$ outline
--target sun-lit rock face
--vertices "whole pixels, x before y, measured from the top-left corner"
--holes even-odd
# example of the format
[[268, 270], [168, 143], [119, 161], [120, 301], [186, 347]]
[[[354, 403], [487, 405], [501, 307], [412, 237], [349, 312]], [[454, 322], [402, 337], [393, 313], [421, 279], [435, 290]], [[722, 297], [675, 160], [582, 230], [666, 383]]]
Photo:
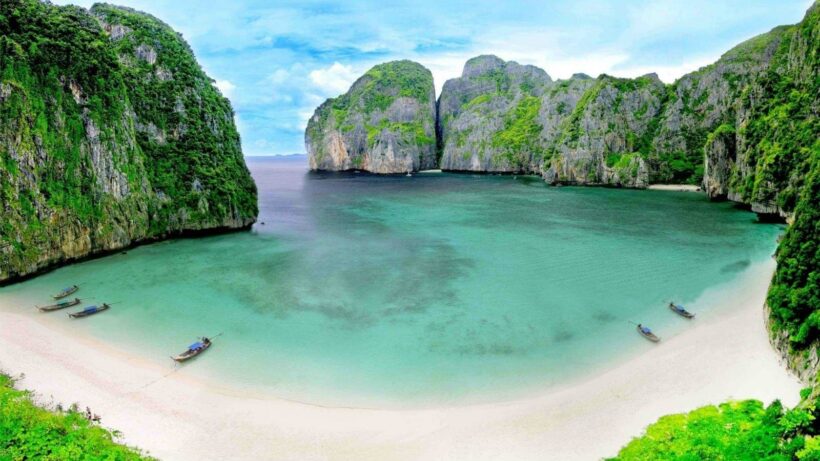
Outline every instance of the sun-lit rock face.
[[382, 174], [402, 173], [434, 168], [437, 162], [436, 155], [435, 118], [436, 105], [432, 74], [421, 65], [410, 61], [396, 61], [374, 67], [355, 82], [348, 92], [339, 97], [328, 100], [319, 107], [309, 121], [305, 136], [305, 141], [311, 169], [332, 171], [359, 170]]
[[100, 3], [89, 10], [72, 6], [61, 7], [33, 0], [0, 3], [0, 18], [16, 18], [12, 21], [0, 20], [0, 94], [0, 282], [36, 272], [53, 265], [128, 246], [136, 242], [192, 231], [241, 228], [253, 223], [257, 213], [256, 188], [245, 165], [230, 103], [212, 84], [179, 34], [151, 15]]

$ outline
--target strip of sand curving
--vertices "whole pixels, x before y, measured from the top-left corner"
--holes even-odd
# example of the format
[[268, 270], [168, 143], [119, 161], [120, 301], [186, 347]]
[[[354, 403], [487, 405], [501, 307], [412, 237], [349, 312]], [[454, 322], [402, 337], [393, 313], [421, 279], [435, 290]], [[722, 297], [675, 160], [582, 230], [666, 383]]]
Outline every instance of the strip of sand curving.
[[702, 191], [701, 187], [696, 185], [678, 184], [654, 184], [647, 187], [648, 190], [677, 191], [682, 192], [700, 192]]
[[700, 315], [685, 332], [654, 345], [647, 342], [646, 351], [592, 377], [558, 388], [547, 389], [540, 395], [510, 402], [416, 410], [389, 410], [322, 407], [251, 394], [197, 381], [187, 376], [184, 369], [168, 375], [170, 368], [147, 362], [90, 339], [61, 330], [40, 317], [0, 305], [0, 365], [7, 373], [26, 374], [18, 386], [35, 390], [44, 402], [78, 403], [101, 415], [104, 425], [123, 431], [125, 442], [136, 445], [165, 460], [517, 460], [592, 460], [611, 455], [660, 416], [730, 399], [755, 398], [768, 402], [780, 397], [788, 406], [797, 403], [800, 383], [779, 364], [777, 355], [770, 347], [764, 327], [763, 301], [774, 266], [774, 261], [752, 266], [732, 290], [710, 295], [713, 302], [724, 303], [720, 313]]

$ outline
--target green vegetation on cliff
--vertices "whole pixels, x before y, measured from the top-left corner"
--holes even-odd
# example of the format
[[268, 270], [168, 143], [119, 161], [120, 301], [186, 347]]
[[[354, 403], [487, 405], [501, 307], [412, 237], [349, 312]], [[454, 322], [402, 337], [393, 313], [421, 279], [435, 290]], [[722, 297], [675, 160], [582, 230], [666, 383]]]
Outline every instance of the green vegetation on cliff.
[[506, 61], [492, 55], [481, 55], [466, 61], [461, 77], [446, 82], [439, 101], [439, 129], [442, 160], [440, 167], [446, 170], [471, 171], [532, 172], [533, 163], [541, 162], [547, 152], [542, 133], [546, 125], [541, 113], [545, 107], [543, 95], [553, 80], [544, 71], [535, 67]]
[[[106, 40], [95, 21], [84, 10], [68, 7], [61, 10], [37, 1], [11, 2], [0, 4], [0, 137], [0, 173], [2, 188], [0, 202], [3, 206], [0, 244], [14, 249], [4, 255], [12, 261], [36, 259], [42, 242], [50, 240], [48, 218], [38, 210], [44, 205], [57, 214], [93, 224], [102, 219], [104, 211], [113, 202], [107, 197], [87, 193], [96, 189], [96, 180], [87, 150], [87, 127], [102, 127], [99, 134], [99, 144], [119, 145], [120, 149], [112, 153], [112, 162], [120, 168], [129, 163], [129, 157], [140, 155], [125, 139], [133, 137], [133, 127], [124, 123], [106, 124], [107, 120], [123, 121], [127, 108], [126, 86], [117, 70], [116, 56], [106, 51]], [[49, 160], [28, 164], [20, 162], [25, 151]], [[19, 187], [28, 175], [39, 178], [34, 187]], [[129, 179], [127, 186], [138, 190], [139, 182]], [[144, 174], [138, 163], [133, 168], [135, 175]]]
[[795, 221], [787, 230], [777, 252], [778, 266], [769, 291], [768, 302], [776, 335], [781, 330], [787, 333], [795, 352], [807, 353], [809, 347], [815, 347], [820, 337], [820, 151], [815, 150], [813, 167], [802, 192], [795, 213]]
[[493, 135], [492, 143], [493, 147], [498, 148], [502, 151], [501, 158], [514, 168], [524, 170], [528, 163], [531, 156], [540, 154], [542, 149], [539, 144], [539, 137], [542, 127], [537, 118], [541, 105], [541, 99], [534, 96], [524, 96], [518, 103], [513, 113], [504, 122], [504, 128]]
[[752, 202], [774, 204], [779, 208], [794, 213], [794, 221], [787, 231], [777, 251], [778, 267], [769, 292], [768, 302], [775, 334], [787, 334], [796, 353], [806, 353], [820, 341], [820, 125], [816, 112], [820, 102], [820, 82], [818, 52], [820, 45], [820, 8], [816, 2], [802, 22], [785, 33], [771, 68], [760, 81], [756, 89], [764, 96], [751, 111], [750, 121], [745, 128], [750, 148], [746, 163], [755, 167], [754, 181], [746, 181], [748, 187], [739, 189]]
[[[257, 216], [256, 188], [245, 165], [230, 103], [213, 85], [213, 80], [206, 75], [197, 62], [191, 49], [178, 33], [153, 16], [125, 8], [96, 3], [90, 11], [110, 29], [113, 25], [129, 32], [111, 41], [113, 49], [125, 64], [121, 67], [131, 103], [141, 126], [137, 140], [146, 157], [150, 184], [174, 201], [175, 207], [184, 206], [192, 220], [220, 222], [238, 216]], [[177, 209], [161, 207], [154, 210], [153, 231], [160, 232], [168, 227], [171, 216]]]
[[697, 461], [701, 460], [720, 461], [815, 461], [820, 460], [820, 440], [804, 433], [816, 424], [816, 411], [813, 406], [785, 411], [780, 403], [776, 402], [765, 408], [759, 401], [748, 401], [724, 403], [717, 406], [706, 406], [685, 414], [666, 415], [648, 427], [645, 435], [632, 441], [620, 451], [619, 455], [608, 461]]
[[402, 60], [377, 65], [368, 71], [353, 84], [348, 92], [338, 97], [329, 99], [316, 110], [305, 131], [305, 141], [310, 160], [311, 168], [332, 170], [365, 169], [377, 173], [397, 173], [422, 168], [433, 168], [436, 162], [435, 99], [432, 73], [418, 63]]
[[13, 382], [8, 376], [0, 374], [0, 459], [12, 461], [33, 460], [79, 460], [136, 461], [150, 459], [131, 448], [115, 443], [111, 432], [89, 421], [85, 415], [74, 408], [64, 411], [49, 411], [35, 405], [29, 392], [14, 389]]
[[[355, 127], [347, 122], [351, 110], [360, 111], [367, 116], [376, 111], [386, 111], [398, 97], [406, 97], [414, 99], [422, 105], [426, 105], [430, 98], [430, 90], [433, 84], [432, 75], [428, 70], [414, 62], [405, 60], [387, 63], [375, 66], [368, 71], [354, 83], [349, 92], [328, 101], [332, 109], [325, 116], [332, 115], [335, 121], [335, 128], [344, 131], [352, 131]], [[380, 130], [380, 126], [367, 123], [364, 125], [368, 131], [375, 130]], [[432, 140], [423, 140], [429, 142], [436, 142]], [[403, 128], [406, 123], [400, 123]]]
[[257, 212], [255, 186], [244, 163], [230, 103], [213, 86], [180, 36], [155, 18], [137, 11], [98, 4], [91, 11], [71, 6], [60, 7], [35, 0], [7, 0], [0, 3], [0, 232], [0, 281], [34, 272], [53, 264], [169, 234], [206, 229], [243, 227], [253, 222]]

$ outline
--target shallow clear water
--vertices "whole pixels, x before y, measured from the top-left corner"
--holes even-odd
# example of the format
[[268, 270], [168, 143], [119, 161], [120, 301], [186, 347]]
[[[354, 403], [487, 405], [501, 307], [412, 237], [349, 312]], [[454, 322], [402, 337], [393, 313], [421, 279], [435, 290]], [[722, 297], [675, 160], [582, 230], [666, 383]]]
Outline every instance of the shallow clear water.
[[[721, 307], [710, 303], [705, 291], [732, 283], [753, 264], [770, 258], [780, 226], [757, 224], [755, 215], [706, 200], [701, 194], [588, 188], [552, 188], [536, 178], [435, 174], [420, 174], [413, 177], [378, 177], [355, 174], [308, 174], [300, 164], [255, 160], [249, 163], [260, 188], [261, 218], [253, 232], [153, 244], [116, 255], [66, 267], [26, 282], [0, 289], [0, 296], [17, 300], [15, 310], [49, 317], [107, 342], [171, 366], [167, 356], [181, 351], [198, 336], [222, 333], [211, 350], [185, 367], [183, 372], [236, 385], [265, 388], [282, 397], [325, 403], [352, 405], [426, 404], [504, 399], [566, 381], [653, 346], [637, 335], [629, 321], [646, 322], [664, 337], [675, 334], [689, 325], [666, 308], [669, 299], [684, 302], [705, 317]], [[29, 304], [48, 302], [48, 294], [73, 283], [83, 283], [79, 295], [116, 303], [110, 311], [82, 320], [69, 320], [65, 313], [35, 314]]]

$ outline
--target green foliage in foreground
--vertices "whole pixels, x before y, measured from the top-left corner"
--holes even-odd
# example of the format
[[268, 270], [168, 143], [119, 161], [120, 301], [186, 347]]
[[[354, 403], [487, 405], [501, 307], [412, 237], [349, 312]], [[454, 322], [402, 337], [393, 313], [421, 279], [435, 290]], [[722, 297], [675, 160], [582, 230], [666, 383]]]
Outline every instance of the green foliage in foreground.
[[74, 410], [51, 412], [37, 406], [33, 402], [29, 392], [13, 389], [13, 380], [7, 376], [0, 374], [0, 460], [6, 461], [39, 460], [75, 460], [79, 461], [104, 460], [108, 461], [151, 460], [131, 448], [115, 443], [111, 432], [88, 421], [84, 415]]
[[815, 433], [815, 406], [806, 404], [792, 410], [784, 410], [780, 403], [776, 402], [765, 408], [760, 401], [749, 400], [745, 401], [724, 403], [718, 406], [706, 406], [685, 414], [666, 415], [647, 428], [645, 435], [635, 439], [622, 449], [618, 456], [608, 461], [763, 461], [813, 461], [820, 460], [820, 439], [809, 434]]

